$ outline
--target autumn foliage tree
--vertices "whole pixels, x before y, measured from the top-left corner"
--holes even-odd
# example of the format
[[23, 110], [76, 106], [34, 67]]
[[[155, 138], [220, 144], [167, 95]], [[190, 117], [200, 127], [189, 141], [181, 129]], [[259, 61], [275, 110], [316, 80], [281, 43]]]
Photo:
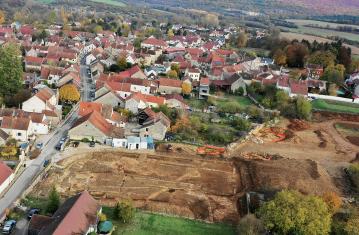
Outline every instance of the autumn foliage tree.
[[178, 75], [176, 71], [174, 70], [170, 70], [167, 74], [168, 77], [170, 78], [177, 79], [178, 77]]
[[4, 11], [0, 10], [0, 24], [3, 24], [5, 21], [5, 15]]
[[182, 93], [185, 95], [189, 95], [192, 91], [192, 86], [191, 84], [187, 82], [183, 82], [182, 85]]
[[59, 91], [60, 100], [64, 102], [78, 102], [80, 99], [80, 93], [77, 88], [74, 84], [67, 84], [63, 86], [62, 86]]
[[285, 50], [287, 59], [287, 63], [289, 67], [299, 67], [299, 68], [303, 67], [306, 59], [309, 54], [309, 51], [307, 46], [301, 43], [296, 43], [295, 41], [295, 43], [288, 45]]
[[311, 234], [324, 235], [329, 234], [331, 226], [332, 216], [325, 202], [320, 197], [312, 196], [306, 196], [296, 191], [285, 190], [276, 194], [274, 199], [264, 204], [260, 209], [258, 213], [259, 216], [262, 220], [266, 228], [275, 234]]
[[287, 57], [285, 52], [283, 50], [279, 49], [275, 52], [275, 53], [273, 57], [276, 64], [282, 66], [286, 65], [287, 61]]
[[340, 197], [334, 192], [327, 192], [323, 194], [322, 197], [324, 201], [328, 206], [329, 210], [333, 213], [337, 212], [340, 207], [341, 207], [342, 203], [342, 201]]

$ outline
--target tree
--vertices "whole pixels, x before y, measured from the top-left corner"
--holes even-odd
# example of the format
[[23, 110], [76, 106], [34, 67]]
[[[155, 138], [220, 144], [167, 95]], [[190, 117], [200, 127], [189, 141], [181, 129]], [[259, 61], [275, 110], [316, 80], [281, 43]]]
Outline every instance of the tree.
[[171, 70], [177, 71], [176, 72], [178, 76], [180, 73], [180, 67], [177, 63], [173, 63], [172, 65], [171, 63]]
[[93, 29], [92, 31], [96, 34], [100, 33], [104, 30], [103, 29], [101, 25], [96, 25]]
[[21, 52], [18, 46], [15, 44], [10, 43], [0, 48], [0, 82], [1, 86], [0, 87], [0, 96], [3, 97], [7, 96], [11, 96], [17, 93], [21, 89], [22, 85], [22, 77], [23, 71], [21, 57]]
[[357, 59], [352, 61], [350, 66], [347, 72], [349, 73], [353, 73], [357, 71], [359, 71], [359, 60]]
[[297, 67], [302, 68], [304, 65], [305, 60], [309, 53], [308, 47], [303, 44], [295, 42], [296, 43], [290, 44], [292, 45], [287, 46], [285, 50], [287, 59], [287, 63], [289, 67]]
[[342, 204], [342, 201], [340, 197], [334, 192], [327, 192], [323, 194], [322, 197], [324, 201], [327, 205], [330, 212], [333, 214], [339, 210]]
[[240, 131], [249, 131], [251, 127], [251, 123], [245, 119], [237, 117], [236, 117], [231, 121], [231, 125], [235, 128]]
[[241, 48], [246, 47], [248, 39], [248, 38], [245, 32], [240, 32], [237, 38], [237, 44], [238, 48]]
[[57, 19], [57, 15], [55, 11], [51, 11], [48, 16], [48, 19], [47, 19], [50, 24], [51, 24], [55, 23]]
[[67, 84], [63, 86], [62, 86], [59, 91], [59, 97], [61, 101], [76, 102], [80, 100], [80, 94], [77, 88], [74, 84]]
[[288, 234], [311, 234], [324, 235], [329, 233], [331, 224], [331, 215], [326, 204], [321, 198], [314, 196], [305, 196], [296, 191], [285, 190], [276, 194], [274, 199], [264, 204], [259, 210], [258, 214], [267, 229], [277, 234], [283, 235]]
[[282, 107], [288, 104], [288, 102], [290, 99], [290, 98], [287, 92], [286, 92], [282, 90], [278, 90], [275, 95], [276, 105], [278, 107]]
[[343, 65], [339, 64], [336, 65], [328, 66], [325, 70], [323, 75], [321, 79], [330, 82], [337, 84], [342, 84], [344, 81], [345, 68]]
[[55, 211], [59, 208], [60, 204], [60, 197], [55, 186], [53, 186], [50, 191], [48, 197], [48, 202], [46, 208], [46, 212], [51, 214], [55, 213]]
[[345, 225], [344, 230], [347, 234], [348, 235], [359, 235], [359, 216], [356, 212], [355, 214], [351, 215]]
[[4, 23], [5, 23], [5, 19], [6, 17], [4, 11], [0, 10], [0, 25]]
[[239, 223], [237, 231], [238, 231], [238, 235], [256, 235], [263, 234], [264, 230], [264, 227], [262, 221], [259, 219], [253, 214], [248, 214], [242, 218]]
[[170, 38], [174, 37], [174, 33], [172, 29], [169, 29], [167, 33], [167, 36]]
[[170, 78], [177, 79], [178, 77], [178, 75], [176, 71], [174, 70], [170, 70], [167, 74], [168, 77]]
[[185, 82], [183, 82], [182, 85], [182, 94], [187, 95], [189, 95], [192, 91], [192, 87], [191, 83]]
[[280, 66], [285, 66], [287, 63], [287, 58], [286, 54], [283, 50], [279, 49], [277, 50], [276, 50], [274, 55], [273, 58], [276, 64]]
[[334, 66], [335, 62], [335, 55], [329, 51], [317, 51], [310, 55], [307, 61], [310, 64], [314, 64], [321, 65], [325, 68], [329, 66]]
[[102, 213], [98, 213], [98, 217], [100, 222], [103, 222], [107, 220], [107, 218], [106, 214]]
[[122, 200], [116, 204], [114, 211], [114, 217], [123, 223], [129, 223], [133, 219], [135, 214], [135, 210], [133, 206], [132, 201], [128, 200]]
[[309, 120], [311, 117], [312, 106], [310, 102], [305, 98], [303, 96], [299, 96], [296, 101], [296, 108], [297, 114], [300, 119], [304, 119]]
[[125, 56], [123, 55], [121, 56], [120, 56], [118, 60], [118, 64], [120, 71], [123, 71], [127, 69], [127, 60]]
[[348, 169], [349, 176], [356, 192], [359, 192], [359, 163], [354, 163], [353, 165], [352, 163]]

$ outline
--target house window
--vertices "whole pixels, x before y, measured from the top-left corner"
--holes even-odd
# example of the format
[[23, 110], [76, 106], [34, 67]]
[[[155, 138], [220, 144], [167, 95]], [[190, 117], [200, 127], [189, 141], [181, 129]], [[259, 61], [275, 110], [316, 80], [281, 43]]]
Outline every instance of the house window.
[[22, 133], [18, 132], [20, 133], [17, 133], [17, 136], [22, 136]]
[[150, 131], [149, 130], [149, 128], [146, 128], [146, 132]]

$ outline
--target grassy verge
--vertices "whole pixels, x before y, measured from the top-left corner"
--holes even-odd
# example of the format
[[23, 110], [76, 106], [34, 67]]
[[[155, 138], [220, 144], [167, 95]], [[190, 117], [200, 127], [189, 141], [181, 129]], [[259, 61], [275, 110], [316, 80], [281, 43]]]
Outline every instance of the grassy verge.
[[235, 234], [235, 228], [229, 225], [223, 224], [210, 224], [198, 221], [175, 217], [166, 216], [162, 215], [149, 213], [140, 211], [137, 211], [133, 223], [125, 225], [120, 223], [113, 218], [113, 208], [104, 207], [103, 211], [107, 216], [108, 220], [109, 218], [117, 228], [113, 235], [159, 235], [163, 234], [180, 235], [230, 235]]
[[312, 107], [315, 109], [319, 110], [335, 112], [342, 113], [348, 113], [359, 114], [359, 104], [352, 103], [348, 103], [335, 101], [332, 101], [317, 99], [313, 101], [312, 102]]

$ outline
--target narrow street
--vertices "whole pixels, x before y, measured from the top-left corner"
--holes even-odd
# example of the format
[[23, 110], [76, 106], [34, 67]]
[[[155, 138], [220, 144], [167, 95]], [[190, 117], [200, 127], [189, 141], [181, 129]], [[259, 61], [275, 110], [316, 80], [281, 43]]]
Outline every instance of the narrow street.
[[[55, 147], [62, 137], [66, 136], [68, 131], [78, 118], [78, 106], [74, 106], [76, 107], [66, 119], [55, 129], [51, 133], [46, 136], [41, 136], [41, 141], [44, 145], [40, 155], [34, 160], [28, 160], [26, 163], [26, 168], [16, 180], [10, 187], [6, 193], [1, 196], [0, 200], [0, 215], [16, 201], [21, 195], [31, 184], [37, 175], [43, 167], [45, 160], [53, 160], [53, 159], [57, 152], [55, 149]], [[83, 101], [91, 101], [91, 83], [88, 81], [91, 79], [88, 74], [88, 66], [84, 65], [84, 61], [82, 59], [81, 66], [81, 78], [83, 90], [81, 96]]]
[[63, 124], [58, 126], [48, 137], [47, 142], [44, 142], [44, 146], [40, 155], [34, 160], [26, 162], [26, 168], [24, 171], [3, 196], [0, 200], [0, 215], [7, 208], [9, 208], [17, 199], [31, 184], [35, 177], [40, 171], [43, 167], [44, 161], [47, 160], [51, 160], [56, 153], [55, 147], [62, 137], [66, 136], [67, 132], [77, 119], [77, 110], [74, 110], [70, 116], [65, 120], [64, 120]]

